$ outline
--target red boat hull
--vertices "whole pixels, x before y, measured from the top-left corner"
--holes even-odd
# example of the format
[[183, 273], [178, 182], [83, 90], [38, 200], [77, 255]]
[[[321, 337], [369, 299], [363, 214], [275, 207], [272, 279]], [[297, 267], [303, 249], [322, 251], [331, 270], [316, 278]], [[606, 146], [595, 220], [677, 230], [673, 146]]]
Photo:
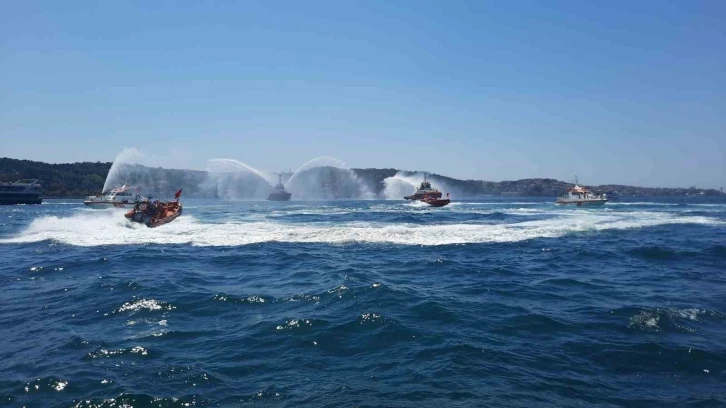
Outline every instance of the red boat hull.
[[427, 196], [435, 198], [440, 198], [442, 195], [442, 193], [437, 191], [433, 191], [435, 192], [421, 193], [416, 193], [412, 195], [409, 196], [405, 196], [404, 199], [409, 200], [421, 200]]
[[160, 217], [150, 217], [135, 209], [130, 211], [125, 214], [126, 218], [133, 222], [142, 223], [148, 227], [153, 228], [169, 223], [179, 217], [182, 214], [183, 210], [181, 203], [166, 209]]
[[421, 201], [431, 206], [436, 207], [442, 207], [447, 205], [450, 203], [450, 199], [423, 199]]

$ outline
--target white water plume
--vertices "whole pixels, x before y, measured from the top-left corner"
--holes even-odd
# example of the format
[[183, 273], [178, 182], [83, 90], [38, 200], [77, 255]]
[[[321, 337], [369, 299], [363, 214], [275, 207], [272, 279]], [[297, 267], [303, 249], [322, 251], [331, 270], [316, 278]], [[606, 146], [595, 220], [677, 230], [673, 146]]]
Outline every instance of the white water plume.
[[277, 183], [277, 180], [275, 176], [271, 174], [255, 168], [247, 164], [237, 160], [224, 158], [218, 158], [209, 160], [207, 170], [211, 172], [235, 172], [246, 171], [260, 178], [271, 186]]
[[401, 177], [397, 174], [383, 180], [384, 187], [382, 193], [381, 192], [382, 197], [388, 200], [402, 200], [406, 196], [414, 194], [418, 186], [405, 178]]
[[128, 183], [132, 177], [133, 170], [136, 166], [134, 165], [140, 165], [144, 157], [144, 156], [138, 149], [131, 147], [133, 148], [125, 148], [116, 156], [108, 173], [102, 190], [104, 193], [114, 188]]
[[427, 178], [423, 172], [412, 172], [399, 171], [394, 175], [383, 180], [384, 186], [380, 196], [390, 200], [402, 200], [406, 196], [413, 194], [424, 180], [426, 178], [431, 182], [433, 188], [436, 188], [444, 194], [448, 193], [457, 196], [447, 184], [438, 177], [429, 175]]
[[124, 185], [137, 188], [142, 196], [168, 197], [181, 188], [196, 187], [200, 181], [193, 171], [164, 169], [160, 166], [177, 162], [178, 152], [171, 151], [151, 156], [143, 153], [135, 148], [124, 148], [116, 157], [107, 175], [102, 192], [106, 193], [113, 189]]
[[347, 168], [344, 162], [338, 159], [326, 156], [321, 156], [307, 162], [296, 171], [285, 184], [285, 188], [292, 194], [294, 198], [312, 200], [341, 198], [346, 199], [370, 199], [374, 196], [368, 187], [357, 176], [353, 171]]
[[314, 168], [319, 167], [330, 167], [344, 169], [346, 168], [345, 162], [338, 159], [327, 156], [321, 156], [310, 160], [297, 169], [285, 184], [286, 188], [295, 183], [298, 177], [303, 171]]
[[211, 189], [215, 191], [217, 196], [226, 199], [234, 200], [243, 199], [264, 199], [277, 181], [275, 176], [271, 174], [255, 168], [238, 160], [222, 158], [208, 160], [207, 167], [207, 173], [206, 189]]

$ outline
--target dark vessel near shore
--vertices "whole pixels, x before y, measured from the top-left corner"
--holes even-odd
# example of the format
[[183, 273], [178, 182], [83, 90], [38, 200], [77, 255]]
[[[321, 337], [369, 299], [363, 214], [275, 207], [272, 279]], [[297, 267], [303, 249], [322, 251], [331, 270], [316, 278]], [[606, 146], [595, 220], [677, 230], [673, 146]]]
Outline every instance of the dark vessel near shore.
[[4, 183], [0, 182], [0, 205], [33, 204], [42, 204], [42, 187], [38, 180], [32, 179], [20, 180], [13, 183]]
[[272, 201], [289, 201], [291, 197], [291, 193], [285, 191], [284, 186], [281, 180], [281, 175], [278, 175], [279, 181], [277, 185], [273, 189], [268, 196], [267, 200]]

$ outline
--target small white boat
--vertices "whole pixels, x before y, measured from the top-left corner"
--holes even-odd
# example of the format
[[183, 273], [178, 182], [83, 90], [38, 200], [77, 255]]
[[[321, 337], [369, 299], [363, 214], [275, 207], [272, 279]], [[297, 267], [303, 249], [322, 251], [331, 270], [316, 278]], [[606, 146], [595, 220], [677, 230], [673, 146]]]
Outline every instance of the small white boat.
[[91, 196], [84, 200], [84, 204], [93, 208], [102, 208], [117, 207], [122, 208], [128, 205], [133, 205], [141, 199], [140, 195], [135, 187], [129, 187], [125, 186], [118, 187], [104, 193], [100, 196]]
[[608, 200], [606, 194], [595, 194], [586, 188], [579, 185], [576, 177], [575, 179], [574, 187], [568, 189], [567, 193], [566, 193], [557, 199], [556, 204], [563, 205], [588, 206], [603, 206]]

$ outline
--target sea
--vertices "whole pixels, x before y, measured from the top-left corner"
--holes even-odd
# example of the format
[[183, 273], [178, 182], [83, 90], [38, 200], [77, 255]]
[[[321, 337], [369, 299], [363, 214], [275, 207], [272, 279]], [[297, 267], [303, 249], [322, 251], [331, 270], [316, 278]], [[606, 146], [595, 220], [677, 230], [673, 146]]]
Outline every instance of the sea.
[[561, 207], [544, 198], [484, 197], [439, 208], [403, 201], [356, 201], [278, 202], [183, 199], [184, 214], [172, 223], [153, 229], [126, 221], [122, 209], [91, 210], [76, 200], [47, 200], [41, 205], [0, 207], [0, 407], [676, 407], [726, 407], [726, 199], [722, 197], [624, 198], [599, 208]]

